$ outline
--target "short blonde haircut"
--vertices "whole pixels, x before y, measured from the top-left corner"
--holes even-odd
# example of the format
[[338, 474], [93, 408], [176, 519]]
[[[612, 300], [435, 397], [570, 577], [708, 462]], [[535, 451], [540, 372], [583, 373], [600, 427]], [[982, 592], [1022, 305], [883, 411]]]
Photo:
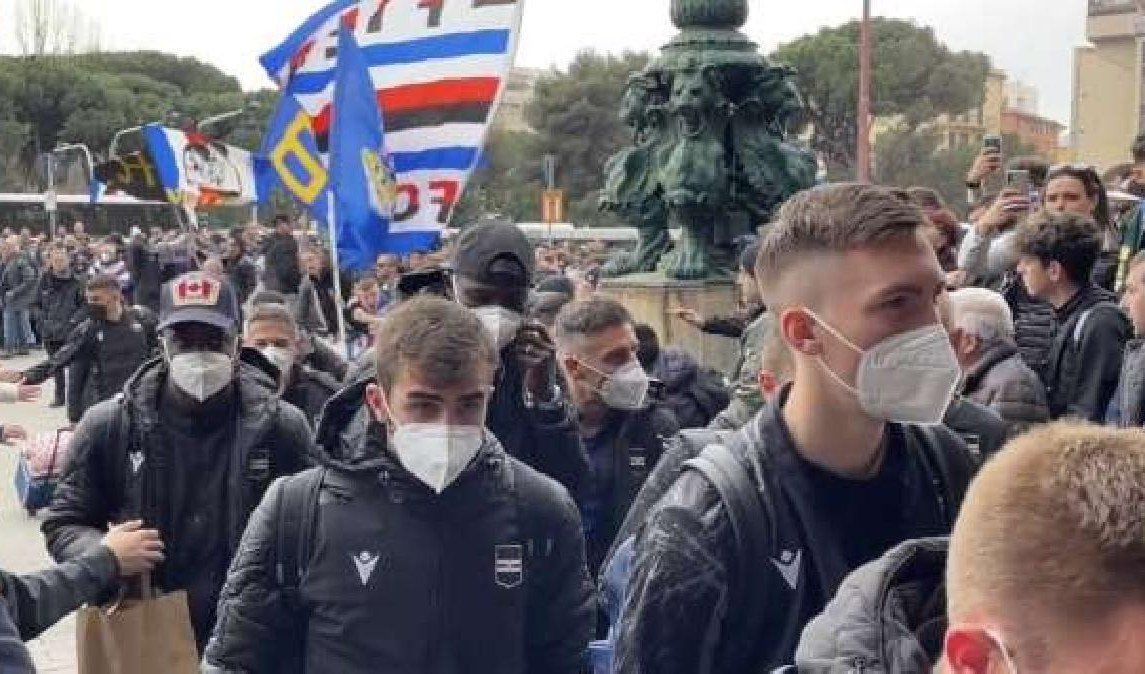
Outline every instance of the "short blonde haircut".
[[1009, 629], [1032, 639], [1048, 626], [1059, 627], [1078, 621], [1092, 622], [1127, 604], [1145, 601], [1145, 435], [1138, 430], [1114, 430], [1094, 426], [1059, 423], [1041, 427], [1015, 440], [985, 466], [969, 488], [952, 535], [947, 572], [948, 609], [951, 622], [986, 617], [1000, 621]]

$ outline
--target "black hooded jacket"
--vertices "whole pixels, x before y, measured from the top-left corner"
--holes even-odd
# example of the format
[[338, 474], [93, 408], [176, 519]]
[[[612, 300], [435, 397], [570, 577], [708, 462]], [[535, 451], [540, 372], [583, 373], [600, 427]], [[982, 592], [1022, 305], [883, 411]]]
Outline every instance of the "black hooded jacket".
[[[908, 539], [948, 534], [976, 465], [963, 443], [947, 428], [889, 424], [887, 428], [888, 453], [878, 477], [864, 484], [827, 476], [799, 456], [781, 413], [788, 391], [783, 392], [779, 405], [768, 405], [740, 432], [751, 481], [763, 488], [774, 508], [773, 526], [765, 543], [772, 555], [746, 568], [739, 558], [728, 512], [715, 487], [696, 471], [682, 473], [645, 518], [636, 535], [635, 556], [619, 625], [614, 671], [620, 674], [673, 674], [763, 672], [791, 663], [803, 627], [826, 605], [849, 572], [885, 552], [886, 547], [869, 557], [872, 535], [897, 539], [886, 548]], [[748, 644], [730, 643], [745, 613], [745, 601], [764, 606], [758, 639]], [[858, 513], [838, 509], [856, 506], [856, 497], [886, 500], [879, 513], [899, 512], [897, 521], [854, 521]], [[746, 573], [763, 574], [766, 596], [745, 597]], [[729, 651], [747, 649], [749, 667], [733, 669], [726, 664]], [[835, 489], [843, 489], [854, 496], [846, 501], [838, 501]], [[863, 516], [877, 512], [864, 506]]]
[[49, 269], [41, 273], [37, 293], [37, 301], [40, 311], [40, 327], [44, 341], [48, 343], [63, 343], [71, 331], [85, 316], [82, 310], [85, 304], [83, 284], [70, 270], [63, 276], [59, 276]]
[[310, 473], [276, 483], [252, 518], [223, 590], [217, 627], [206, 654], [204, 671], [252, 674], [291, 672], [346, 674], [384, 672], [395, 674], [580, 674], [593, 626], [595, 605], [586, 569], [579, 517], [565, 489], [507, 455], [492, 436], [457, 480], [438, 495], [412, 476], [384, 446], [383, 431], [370, 421], [362, 382], [340, 392], [327, 406], [317, 436], [325, 456], [312, 531], [300, 532], [310, 543], [303, 559], [296, 601], [288, 599], [278, 576], [275, 554], [287, 491], [301, 487]]
[[[237, 548], [247, 519], [274, 478], [295, 473], [313, 463], [309, 427], [301, 413], [272, 394], [274, 383], [253, 367], [241, 364], [232, 395], [237, 396], [223, 446], [225, 453], [203, 468], [201, 439], [184, 436], [176, 427], [160, 421], [160, 397], [166, 394], [167, 362], [157, 359], [143, 366], [125, 387], [123, 395], [93, 407], [80, 423], [71, 441], [69, 458], [42, 529], [51, 555], [60, 562], [79, 558], [100, 545], [107, 524], [142, 518], [149, 527], [159, 528], [167, 559], [153, 574], [153, 584], [164, 591], [187, 589], [192, 621], [201, 646], [214, 623], [215, 606], [228, 561]], [[225, 495], [202, 509], [195, 508], [195, 497], [205, 489], [204, 484], [219, 484]]]
[[1085, 286], [1068, 302], [1055, 311], [1059, 327], [1050, 351], [1045, 380], [1047, 385], [1050, 413], [1053, 418], [1072, 417], [1096, 423], [1103, 422], [1120, 377], [1124, 348], [1131, 335], [1130, 325], [1118, 306], [1116, 295], [1095, 286]]

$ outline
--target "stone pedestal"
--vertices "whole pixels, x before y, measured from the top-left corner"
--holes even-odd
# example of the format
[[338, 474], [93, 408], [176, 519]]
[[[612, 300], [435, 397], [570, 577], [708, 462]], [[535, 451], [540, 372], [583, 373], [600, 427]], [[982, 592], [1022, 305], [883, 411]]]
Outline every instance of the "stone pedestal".
[[615, 279], [604, 279], [599, 292], [618, 301], [626, 307], [637, 322], [650, 325], [657, 333], [663, 346], [674, 345], [685, 349], [700, 361], [702, 365], [730, 374], [738, 359], [739, 345], [737, 340], [715, 335], [708, 335], [672, 315], [676, 309], [684, 307], [693, 308], [706, 318], [730, 315], [737, 309], [736, 290], [731, 280], [675, 281], [658, 274], [637, 274]]

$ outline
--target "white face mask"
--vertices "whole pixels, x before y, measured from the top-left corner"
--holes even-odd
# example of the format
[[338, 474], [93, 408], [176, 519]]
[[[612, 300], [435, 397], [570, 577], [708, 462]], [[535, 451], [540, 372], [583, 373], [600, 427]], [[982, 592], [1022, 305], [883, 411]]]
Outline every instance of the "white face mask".
[[894, 422], [940, 425], [961, 377], [961, 370], [947, 334], [941, 325], [935, 324], [893, 336], [864, 351], [809, 310], [810, 315], [823, 327], [850, 348], [861, 355], [854, 386], [849, 384], [827, 366], [820, 356], [819, 363], [839, 384], [855, 394], [862, 408], [873, 418]]
[[269, 346], [261, 350], [262, 355], [268, 359], [279, 371], [281, 379], [285, 379], [289, 374], [295, 359], [293, 351], [288, 348]]
[[525, 321], [523, 315], [510, 309], [500, 306], [480, 306], [472, 310], [477, 316], [500, 351], [515, 339]]
[[401, 425], [392, 436], [391, 449], [406, 469], [436, 493], [440, 494], [459, 477], [477, 455], [484, 443], [484, 429], [479, 426], [454, 426], [432, 423], [411, 423]]
[[234, 363], [232, 358], [226, 354], [215, 352], [188, 352], [169, 357], [169, 371], [172, 382], [180, 389], [199, 402], [204, 402], [227, 386], [234, 377]]
[[650, 379], [643, 369], [639, 362], [634, 360], [623, 366], [607, 377], [599, 391], [603, 403], [613, 409], [624, 411], [634, 411], [643, 409], [650, 386]]

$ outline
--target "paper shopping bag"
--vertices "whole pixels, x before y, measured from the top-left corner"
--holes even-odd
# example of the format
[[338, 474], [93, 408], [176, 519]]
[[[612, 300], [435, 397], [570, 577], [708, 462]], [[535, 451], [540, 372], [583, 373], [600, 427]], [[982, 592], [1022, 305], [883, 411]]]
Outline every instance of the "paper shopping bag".
[[199, 670], [196, 643], [191, 623], [186, 592], [181, 591], [158, 595], [150, 589], [150, 581], [144, 581], [143, 598], [134, 600], [122, 599], [110, 607], [84, 607], [77, 613], [77, 650], [79, 674], [197, 674]]

